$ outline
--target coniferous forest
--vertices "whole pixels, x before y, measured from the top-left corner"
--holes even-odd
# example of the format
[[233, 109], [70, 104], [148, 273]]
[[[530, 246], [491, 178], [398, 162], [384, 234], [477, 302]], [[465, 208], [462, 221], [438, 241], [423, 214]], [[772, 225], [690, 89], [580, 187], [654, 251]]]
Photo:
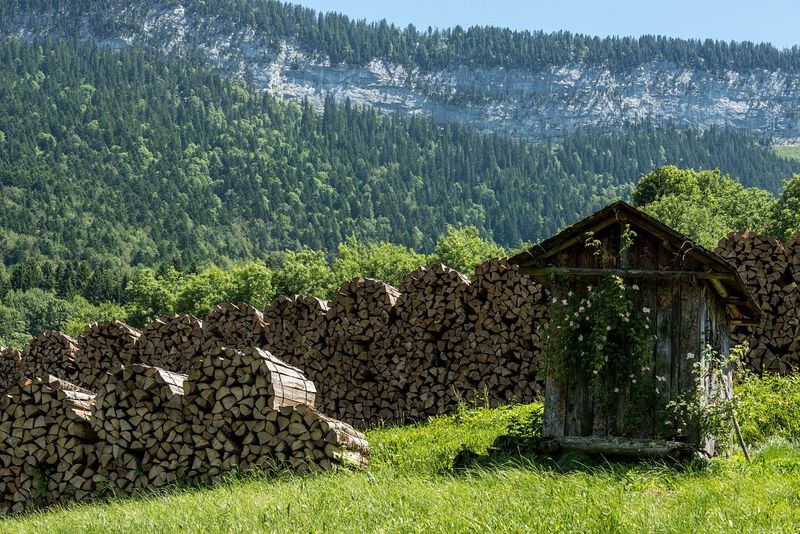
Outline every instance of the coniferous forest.
[[369, 241], [387, 240], [428, 252], [446, 225], [474, 225], [507, 247], [541, 238], [612, 199], [625, 197], [637, 179], [661, 164], [720, 169], [742, 182], [778, 193], [783, 180], [800, 170], [800, 163], [775, 156], [765, 142], [747, 134], [723, 129], [700, 131], [632, 124], [624, 134], [607, 134], [591, 130], [575, 132], [558, 144], [535, 145], [495, 136], [483, 137], [455, 124], [438, 125], [425, 118], [384, 117], [372, 111], [327, 102], [320, 114], [307, 105], [288, 103], [254, 91], [240, 80], [222, 78], [198, 61], [136, 49], [113, 52], [57, 42], [26, 44], [11, 39], [0, 44], [0, 248], [5, 265], [36, 257], [129, 265], [154, 263], [179, 254], [185, 262], [260, 257], [271, 251], [302, 247], [330, 250], [351, 234]]

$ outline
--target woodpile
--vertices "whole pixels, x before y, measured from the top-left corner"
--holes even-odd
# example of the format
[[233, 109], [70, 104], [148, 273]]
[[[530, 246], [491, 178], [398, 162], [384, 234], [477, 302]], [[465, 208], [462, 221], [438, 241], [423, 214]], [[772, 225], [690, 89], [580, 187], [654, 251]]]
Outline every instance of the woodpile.
[[42, 379], [24, 380], [0, 400], [0, 438], [3, 444], [0, 455], [0, 507], [6, 512], [20, 512], [32, 507], [85, 499], [93, 493], [97, 463], [94, 444], [98, 440], [89, 420], [95, 397], [92, 393], [52, 376]]
[[78, 341], [79, 350], [76, 354], [76, 363], [79, 369], [79, 383], [85, 387], [92, 389], [100, 378], [106, 373], [134, 363], [138, 363], [137, 352], [137, 346], [141, 332], [118, 320], [94, 323], [87, 326]]
[[397, 420], [401, 411], [397, 386], [389, 383], [394, 372], [386, 355], [377, 349], [388, 334], [390, 326], [395, 319], [395, 308], [401, 292], [396, 288], [383, 282], [359, 277], [343, 284], [329, 304], [325, 354], [322, 360], [326, 363], [323, 377], [315, 381], [318, 387], [324, 411], [345, 420], [359, 423]]
[[135, 347], [137, 354], [128, 356], [127, 360], [165, 369], [180, 373], [187, 373], [195, 361], [202, 359], [203, 329], [202, 322], [191, 314], [176, 314], [158, 319], [150, 323], [143, 329], [138, 343]]
[[339, 466], [361, 468], [369, 466], [369, 446], [364, 436], [347, 424], [323, 415], [307, 405], [284, 406], [268, 412], [257, 420], [233, 422], [234, 434], [242, 441], [241, 469], [257, 468], [268, 470], [287, 467], [299, 472], [317, 472], [331, 470]]
[[750, 348], [746, 363], [747, 367], [756, 372], [775, 372], [784, 374], [799, 367], [800, 357], [796, 341], [800, 324], [797, 311], [797, 275], [794, 270], [797, 241], [790, 242], [786, 248], [772, 237], [756, 235], [749, 231], [731, 233], [720, 241], [715, 251], [735, 267], [764, 313], [762, 323], [754, 327], [735, 327], [732, 332], [732, 341], [737, 344], [748, 341]]
[[251, 347], [265, 347], [267, 342], [266, 333], [266, 325], [262, 312], [246, 304], [235, 304], [224, 302], [215, 306], [208, 313], [202, 324], [202, 352], [206, 353], [224, 347], [244, 348]]
[[13, 348], [8, 348], [0, 347], [0, 394], [4, 393], [16, 386], [19, 381], [22, 377], [22, 364], [21, 355], [19, 351]]
[[184, 443], [184, 436], [187, 430], [183, 409], [183, 387], [187, 376], [150, 366], [135, 364], [107, 374], [98, 383], [97, 396], [93, 414], [92, 423], [101, 442], [98, 446], [101, 473], [107, 480], [107, 487], [117, 495], [126, 495], [139, 491], [162, 487], [174, 482], [184, 475], [186, 470], [185, 463], [189, 452]]
[[318, 382], [325, 363], [323, 355], [327, 325], [326, 318], [328, 303], [318, 298], [310, 296], [295, 295], [290, 297], [280, 297], [274, 300], [263, 314], [266, 324], [266, 347], [271, 353], [287, 363], [302, 368], [311, 381]]
[[52, 375], [76, 383], [80, 382], [80, 375], [76, 358], [79, 349], [76, 341], [63, 333], [54, 331], [48, 331], [31, 340], [23, 351], [21, 364], [27, 377], [31, 378]]
[[188, 426], [186, 441], [191, 444], [193, 452], [188, 471], [188, 476], [214, 479], [223, 472], [237, 467], [241, 464], [242, 441], [233, 431], [234, 423], [251, 423], [263, 420], [267, 413], [283, 407], [301, 404], [314, 405], [316, 391], [313, 383], [307, 380], [299, 370], [281, 361], [265, 350], [255, 347], [240, 350], [229, 348], [217, 348], [206, 352], [204, 359], [190, 370], [185, 387], [185, 415]]

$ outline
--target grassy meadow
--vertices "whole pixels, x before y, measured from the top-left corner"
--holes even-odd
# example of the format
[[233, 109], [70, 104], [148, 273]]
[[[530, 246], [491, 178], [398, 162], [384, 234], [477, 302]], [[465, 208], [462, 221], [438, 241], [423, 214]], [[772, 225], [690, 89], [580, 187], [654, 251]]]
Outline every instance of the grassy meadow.
[[484, 454], [500, 433], [528, 433], [541, 414], [539, 405], [463, 409], [454, 415], [403, 428], [378, 428], [367, 433], [373, 449], [373, 466], [366, 472], [341, 472], [315, 476], [240, 477], [213, 488], [180, 490], [131, 500], [101, 502], [0, 520], [0, 532], [144, 532], [682, 532], [796, 532], [800, 530], [800, 448], [794, 442], [800, 435], [800, 379], [744, 378], [738, 389], [742, 429], [752, 449], [753, 462], [749, 465], [738, 452], [704, 463], [677, 465], [658, 462], [617, 463], [568, 454], [558, 460], [495, 453], [464, 469], [453, 469], [452, 460], [463, 447]]

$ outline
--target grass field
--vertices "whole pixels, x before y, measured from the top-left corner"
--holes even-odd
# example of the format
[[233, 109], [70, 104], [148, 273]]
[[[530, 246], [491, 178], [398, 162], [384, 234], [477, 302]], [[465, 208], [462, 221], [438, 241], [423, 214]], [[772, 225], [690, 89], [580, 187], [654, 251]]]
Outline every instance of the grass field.
[[775, 146], [774, 150], [776, 154], [782, 157], [791, 158], [800, 160], [800, 146]]
[[537, 405], [465, 410], [453, 416], [438, 418], [417, 426], [373, 430], [367, 434], [373, 448], [373, 467], [364, 473], [343, 472], [317, 476], [281, 476], [271, 479], [253, 477], [234, 480], [213, 489], [185, 490], [138, 499], [85, 505], [0, 521], [1, 532], [325, 532], [796, 532], [800, 529], [800, 448], [792, 443], [800, 434], [800, 381], [796, 379], [747, 379], [740, 387], [740, 416], [747, 441], [754, 446], [754, 462], [748, 465], [738, 453], [703, 465], [676, 466], [659, 463], [624, 464], [604, 462], [577, 455], [555, 461], [520, 457], [497, 457], [479, 467], [452, 470], [452, 459], [463, 446], [482, 453], [506, 428], [525, 429], [540, 413]]

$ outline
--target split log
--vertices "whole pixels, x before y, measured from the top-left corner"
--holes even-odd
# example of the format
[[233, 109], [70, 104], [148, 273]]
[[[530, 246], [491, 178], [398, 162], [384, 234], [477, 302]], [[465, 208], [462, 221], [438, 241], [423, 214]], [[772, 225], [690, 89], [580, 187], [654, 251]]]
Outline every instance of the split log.
[[22, 367], [27, 378], [43, 377], [52, 375], [74, 383], [80, 383], [80, 374], [76, 360], [76, 356], [79, 350], [77, 343], [74, 339], [60, 332], [48, 331], [31, 340], [22, 352]]
[[138, 362], [148, 365], [180, 373], [187, 373], [192, 364], [202, 358], [203, 327], [200, 320], [189, 314], [176, 314], [152, 321], [143, 329], [136, 348], [137, 354], [128, 356], [127, 361]]
[[105, 373], [114, 371], [123, 366], [139, 363], [135, 356], [138, 352], [136, 348], [140, 337], [141, 332], [118, 320], [94, 323], [88, 326], [78, 340], [79, 350], [76, 354], [75, 359], [80, 372], [80, 383], [87, 387], [93, 388], [97, 382]]
[[5, 512], [20, 512], [33, 507], [89, 498], [94, 490], [93, 478], [97, 468], [94, 447], [97, 437], [90, 424], [90, 416], [95, 396], [86, 390], [52, 376], [24, 380], [0, 400], [0, 425], [3, 447], [0, 453], [0, 487], [4, 488], [0, 505]]
[[24, 370], [22, 364], [21, 355], [19, 351], [13, 348], [8, 348], [0, 347], [0, 394], [4, 393], [14, 387], [22, 377]]
[[213, 480], [223, 472], [239, 466], [241, 459], [241, 441], [235, 438], [232, 426], [235, 421], [247, 421], [262, 418], [268, 412], [282, 407], [301, 404], [314, 405], [316, 391], [314, 385], [297, 369], [279, 360], [263, 349], [251, 348], [240, 350], [229, 348], [218, 348], [212, 350], [190, 370], [185, 386], [185, 415], [189, 430], [184, 440], [192, 446], [193, 457], [189, 463], [188, 476]]
[[203, 336], [202, 352], [206, 353], [224, 347], [239, 348], [258, 347], [262, 348], [266, 346], [266, 325], [262, 312], [246, 304], [235, 305], [227, 301], [214, 306], [208, 313], [202, 324]]

